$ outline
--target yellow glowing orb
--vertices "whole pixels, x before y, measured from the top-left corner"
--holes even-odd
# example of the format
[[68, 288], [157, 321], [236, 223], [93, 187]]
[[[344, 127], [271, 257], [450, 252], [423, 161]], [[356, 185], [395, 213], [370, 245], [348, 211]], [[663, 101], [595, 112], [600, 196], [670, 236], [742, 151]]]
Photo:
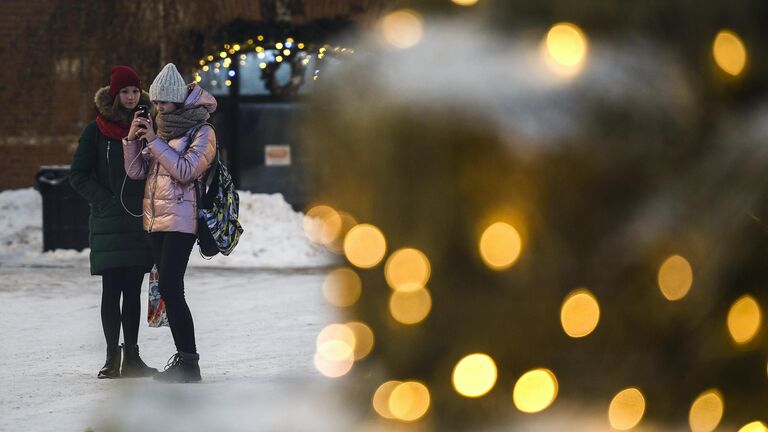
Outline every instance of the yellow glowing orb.
[[527, 413], [534, 413], [539, 412], [547, 408], [553, 403], [557, 396], [558, 392], [558, 382], [554, 373], [547, 369], [540, 368], [529, 371], [522, 375], [515, 384], [513, 392], [513, 401], [518, 410]]
[[385, 264], [385, 277], [388, 284], [392, 289], [408, 292], [417, 290], [426, 286], [428, 280], [430, 276], [431, 270], [430, 262], [424, 253], [414, 248], [404, 248], [396, 251], [389, 257]]
[[356, 343], [355, 333], [345, 325], [341, 324], [330, 324], [323, 329], [319, 334], [316, 341], [317, 350], [314, 357], [315, 366], [320, 373], [328, 377], [335, 378], [345, 375], [352, 368], [354, 361], [354, 354]]
[[323, 358], [333, 362], [338, 362], [345, 361], [346, 359], [354, 357], [354, 341], [350, 343], [346, 341], [334, 339], [324, 342], [318, 346], [317, 353]]
[[345, 324], [355, 335], [354, 358], [356, 361], [366, 357], [372, 350], [374, 345], [374, 335], [369, 326], [361, 322], [349, 322]]
[[359, 277], [355, 271], [345, 267], [332, 270], [325, 278], [322, 289], [324, 295], [328, 302], [339, 307], [347, 307], [356, 303], [361, 295], [362, 289], [362, 283]]
[[454, 389], [461, 395], [472, 398], [481, 396], [489, 392], [495, 385], [497, 378], [497, 369], [495, 363], [491, 357], [486, 354], [481, 353], [477, 353], [466, 356], [460, 360], [454, 368], [452, 378]]
[[392, 391], [389, 398], [389, 409], [394, 418], [399, 420], [409, 422], [417, 420], [423, 416], [428, 411], [430, 404], [430, 394], [427, 388], [424, 384], [417, 382], [403, 382], [396, 386]]
[[522, 246], [522, 240], [517, 230], [509, 224], [502, 222], [496, 222], [485, 229], [480, 239], [479, 246], [481, 256], [486, 265], [492, 269], [497, 271], [506, 269], [513, 265], [520, 255]]
[[764, 423], [760, 421], [754, 421], [745, 425], [737, 431], [740, 432], [768, 432], [768, 426]]
[[379, 24], [379, 31], [385, 42], [391, 46], [398, 49], [405, 49], [410, 48], [416, 45], [421, 41], [423, 33], [423, 19], [418, 13], [412, 10], [402, 9], [393, 12], [382, 18]]
[[[352, 356], [352, 351], [355, 347], [355, 333], [348, 327], [343, 324], [330, 324], [321, 330], [317, 337], [316, 345], [319, 353], [321, 351], [321, 347], [330, 343], [340, 342], [340, 345], [331, 345], [335, 348], [341, 348], [345, 355], [333, 355], [328, 358], [334, 359], [341, 357], [347, 357]], [[341, 345], [347, 346], [345, 348], [341, 347]]]
[[350, 356], [340, 361], [336, 361], [328, 359], [318, 352], [314, 356], [314, 364], [317, 370], [323, 375], [329, 378], [338, 378], [347, 374], [352, 368], [355, 360]]
[[727, 319], [727, 325], [731, 336], [737, 344], [746, 344], [753, 340], [759, 331], [761, 323], [761, 311], [759, 305], [753, 297], [749, 295], [744, 295], [734, 302], [729, 311]]
[[560, 317], [562, 326], [566, 334], [574, 338], [584, 337], [592, 333], [598, 324], [600, 317], [600, 308], [597, 300], [589, 290], [582, 288], [573, 291], [569, 293], [562, 305]]
[[378, 387], [373, 396], [372, 403], [375, 411], [381, 416], [388, 419], [395, 419], [395, 417], [389, 409], [389, 403], [391, 395], [394, 389], [402, 383], [399, 381], [388, 381]]
[[614, 429], [621, 430], [628, 430], [633, 428], [642, 420], [645, 410], [645, 398], [639, 389], [635, 388], [628, 388], [619, 392], [611, 401], [608, 414], [610, 424]]
[[343, 247], [345, 255], [351, 264], [361, 268], [372, 268], [381, 262], [386, 252], [386, 241], [384, 235], [377, 227], [367, 224], [359, 224], [352, 228], [345, 237]]
[[453, 3], [462, 6], [471, 6], [477, 4], [478, 0], [452, 0]]
[[415, 291], [408, 292], [398, 291], [393, 292], [390, 298], [389, 305], [389, 309], [392, 316], [395, 320], [403, 324], [411, 325], [416, 324], [424, 320], [428, 315], [432, 306], [432, 301], [431, 296], [426, 288], [422, 288]]
[[343, 254], [343, 241], [346, 235], [350, 229], [358, 224], [354, 217], [347, 213], [340, 210], [338, 213], [341, 219], [341, 228], [338, 236], [331, 242], [325, 245], [327, 249], [337, 254]]
[[679, 255], [673, 255], [666, 259], [659, 269], [658, 276], [658, 281], [659, 287], [664, 297], [671, 301], [679, 300], [686, 296], [690, 289], [693, 281], [693, 275], [691, 266], [685, 258]]
[[747, 51], [743, 42], [737, 34], [729, 30], [721, 30], [716, 36], [713, 42], [712, 50], [715, 61], [721, 69], [730, 75], [737, 76], [743, 72], [747, 62]]
[[692, 432], [710, 432], [716, 429], [722, 418], [724, 410], [724, 404], [722, 396], [719, 391], [715, 389], [711, 389], [706, 391], [699, 395], [692, 405], [689, 412], [689, 424]]
[[552, 26], [546, 37], [547, 54], [558, 64], [570, 68], [574, 68], [581, 65], [586, 57], [588, 46], [586, 37], [581, 29], [573, 23], [559, 23]]
[[342, 221], [338, 212], [330, 206], [322, 205], [318, 205], [308, 210], [304, 218], [303, 225], [305, 234], [312, 242], [320, 244], [328, 244], [335, 240], [339, 235], [341, 229]]

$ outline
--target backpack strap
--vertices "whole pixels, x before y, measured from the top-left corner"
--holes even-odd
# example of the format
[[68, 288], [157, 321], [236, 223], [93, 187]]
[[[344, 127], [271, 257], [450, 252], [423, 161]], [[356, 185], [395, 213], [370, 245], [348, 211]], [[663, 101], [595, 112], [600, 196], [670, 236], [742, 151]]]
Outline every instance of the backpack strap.
[[[213, 169], [220, 161], [220, 152], [218, 142], [216, 144], [216, 156], [214, 160], [208, 168], [201, 177], [204, 179], [204, 183], [207, 189], [210, 185], [212, 181], [210, 178], [210, 174]], [[190, 138], [190, 144], [193, 142], [201, 128], [206, 125], [210, 127], [215, 133], [215, 129], [213, 125], [207, 122], [203, 122], [195, 126], [191, 129]], [[196, 186], [198, 180], [195, 180]]]

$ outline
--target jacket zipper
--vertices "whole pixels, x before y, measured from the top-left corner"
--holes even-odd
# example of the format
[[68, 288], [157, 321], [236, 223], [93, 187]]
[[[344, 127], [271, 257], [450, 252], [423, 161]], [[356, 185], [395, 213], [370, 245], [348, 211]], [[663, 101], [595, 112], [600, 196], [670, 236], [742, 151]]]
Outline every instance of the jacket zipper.
[[107, 178], [109, 186], [110, 191], [113, 191], [111, 180], [111, 168], [109, 156], [110, 150], [111, 140], [107, 139], [107, 149], [106, 153], [107, 171]]
[[158, 177], [159, 173], [160, 164], [158, 161], [156, 165], [155, 179], [151, 194], [150, 202], [151, 212], [151, 220], [149, 230], [149, 232], [152, 232], [154, 222], [155, 218], [155, 201], [154, 199], [156, 191]]

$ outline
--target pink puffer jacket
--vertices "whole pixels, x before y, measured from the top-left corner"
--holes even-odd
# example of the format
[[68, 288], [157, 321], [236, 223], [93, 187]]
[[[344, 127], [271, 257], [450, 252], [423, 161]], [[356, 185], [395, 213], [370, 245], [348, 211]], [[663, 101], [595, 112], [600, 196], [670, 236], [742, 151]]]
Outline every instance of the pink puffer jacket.
[[[197, 218], [196, 192], [194, 183], [207, 169], [215, 159], [216, 151], [216, 137], [212, 128], [204, 125], [196, 134], [194, 142], [190, 142], [191, 130], [179, 137], [166, 141], [157, 137], [142, 150], [139, 141], [122, 140], [126, 172], [131, 179], [147, 179], [143, 202], [143, 222], [144, 230], [149, 232], [164, 231], [172, 231], [196, 234]], [[210, 112], [215, 111], [217, 102], [214, 97], [200, 87], [195, 86], [183, 106], [204, 106]], [[142, 155], [137, 158], [140, 150]]]

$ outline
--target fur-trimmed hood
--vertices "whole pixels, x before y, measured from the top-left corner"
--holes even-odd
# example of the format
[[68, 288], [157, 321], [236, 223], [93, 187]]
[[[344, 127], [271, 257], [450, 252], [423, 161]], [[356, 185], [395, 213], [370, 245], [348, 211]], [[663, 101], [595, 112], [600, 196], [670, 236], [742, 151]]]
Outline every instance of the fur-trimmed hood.
[[[130, 125], [132, 118], [131, 113], [121, 110], [113, 110], [114, 100], [109, 93], [109, 85], [101, 88], [95, 93], [94, 100], [97, 110], [106, 120], [122, 125]], [[142, 90], [139, 103], [148, 106], [150, 109], [150, 113], [154, 118], [155, 114], [155, 111], [153, 106], [150, 101], [148, 92]]]

